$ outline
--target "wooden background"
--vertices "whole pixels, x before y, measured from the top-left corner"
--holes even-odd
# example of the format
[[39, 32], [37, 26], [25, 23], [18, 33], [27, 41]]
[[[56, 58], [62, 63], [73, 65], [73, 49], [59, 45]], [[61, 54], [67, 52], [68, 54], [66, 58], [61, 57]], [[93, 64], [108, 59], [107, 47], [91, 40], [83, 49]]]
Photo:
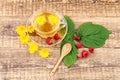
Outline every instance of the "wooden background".
[[27, 50], [28, 49], [26, 45], [22, 45], [20, 44], [18, 38], [17, 40], [17, 35], [15, 32], [15, 27], [18, 25], [24, 25], [31, 14], [38, 9], [40, 9], [44, 7], [53, 8], [58, 11], [64, 15], [67, 15], [71, 17], [75, 23], [76, 29], [79, 24], [80, 24], [87, 21], [92, 21], [92, 22], [104, 25], [107, 28], [112, 31], [112, 33], [104, 46], [95, 50], [95, 53], [88, 58], [79, 60], [70, 68], [69, 69], [62, 63], [56, 75], [54, 80], [120, 80], [120, 0], [0, 0], [0, 80], [49, 80], [49, 73], [53, 67], [53, 66], [56, 62], [59, 56], [59, 48], [52, 48], [51, 51], [51, 56], [47, 59], [43, 59], [38, 56], [38, 54], [32, 55], [29, 54]]

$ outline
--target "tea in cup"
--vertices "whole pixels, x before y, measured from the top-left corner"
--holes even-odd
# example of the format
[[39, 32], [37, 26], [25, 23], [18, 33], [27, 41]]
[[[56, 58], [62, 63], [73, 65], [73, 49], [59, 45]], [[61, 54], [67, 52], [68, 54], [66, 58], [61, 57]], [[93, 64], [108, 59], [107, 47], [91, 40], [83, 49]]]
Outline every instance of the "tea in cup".
[[56, 14], [52, 12], [48, 11], [43, 11], [39, 13], [35, 16], [34, 17], [32, 23], [32, 25], [36, 31], [36, 32], [40, 37], [45, 38], [54, 36], [54, 35], [57, 31], [58, 29], [59, 31], [60, 21], [60, 16], [59, 16]]

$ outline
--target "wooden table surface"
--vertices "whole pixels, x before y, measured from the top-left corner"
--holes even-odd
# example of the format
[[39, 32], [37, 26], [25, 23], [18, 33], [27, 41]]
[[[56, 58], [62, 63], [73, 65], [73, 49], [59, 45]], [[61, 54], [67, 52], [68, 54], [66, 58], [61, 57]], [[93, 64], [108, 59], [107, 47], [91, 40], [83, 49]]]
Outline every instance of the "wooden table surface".
[[17, 25], [24, 25], [31, 14], [38, 9], [45, 7], [49, 8], [53, 8], [58, 11], [64, 15], [67, 15], [71, 17], [71, 18], [74, 22], [76, 27], [75, 28], [80, 24], [84, 22], [91, 21], [95, 23], [101, 24], [105, 26], [107, 28], [112, 31], [112, 33], [109, 38], [106, 42], [104, 46], [101, 48], [96, 49], [94, 54], [89, 57], [85, 59], [77, 60], [75, 64], [70, 68], [68, 68], [62, 63], [59, 68], [58, 72], [56, 73], [55, 78], [54, 80], [120, 80], [120, 0], [0, 0], [0, 80], [49, 80], [49, 73], [53, 67], [57, 60], [59, 56], [59, 47], [55, 47], [51, 49], [51, 55], [48, 59], [44, 59], [39, 57], [38, 54], [32, 55], [29, 54], [27, 50], [29, 48], [25, 45], [21, 45], [18, 40], [17, 35], [15, 32], [15, 29]]

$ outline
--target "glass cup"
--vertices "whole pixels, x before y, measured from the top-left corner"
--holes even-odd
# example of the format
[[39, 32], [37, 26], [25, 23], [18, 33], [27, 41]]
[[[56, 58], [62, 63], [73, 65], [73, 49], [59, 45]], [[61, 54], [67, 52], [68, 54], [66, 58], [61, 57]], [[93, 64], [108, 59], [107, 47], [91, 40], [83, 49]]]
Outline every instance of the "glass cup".
[[53, 10], [49, 9], [50, 10], [46, 9], [42, 9], [44, 10], [39, 10], [34, 13], [31, 19], [32, 19], [32, 25], [37, 33], [37, 34], [43, 38], [51, 37], [54, 36], [55, 33], [60, 29], [60, 25], [61, 21], [63, 18], [64, 17], [57, 12]]
[[63, 29], [64, 29], [64, 33], [61, 39], [56, 42], [52, 44], [52, 46], [57, 44], [61, 42], [64, 38], [66, 34], [68, 29], [66, 20], [64, 18], [61, 14], [56, 11], [55, 11], [51, 9], [45, 9], [47, 8], [38, 10], [34, 13], [33, 14], [28, 20], [26, 26], [29, 27], [27, 26], [32, 25], [35, 31], [36, 34], [38, 34], [34, 36], [28, 33], [28, 35], [31, 39], [31, 40], [35, 42], [39, 45], [41, 46], [42, 43], [42, 46], [49, 46], [45, 43], [45, 39], [49, 37], [53, 37], [55, 34], [59, 32]]

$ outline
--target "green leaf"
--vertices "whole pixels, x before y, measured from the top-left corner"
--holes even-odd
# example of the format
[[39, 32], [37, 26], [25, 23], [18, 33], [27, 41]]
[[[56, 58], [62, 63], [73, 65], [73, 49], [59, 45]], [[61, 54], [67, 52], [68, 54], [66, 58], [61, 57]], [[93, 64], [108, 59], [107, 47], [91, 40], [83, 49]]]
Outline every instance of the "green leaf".
[[106, 39], [110, 36], [109, 35], [111, 32], [104, 27], [104, 26], [96, 24], [94, 24], [91, 22], [87, 22], [82, 24], [79, 26], [78, 32], [77, 30], [77, 35], [81, 36], [81, 38], [80, 42], [82, 42], [82, 44], [86, 47], [90, 47], [97, 48], [102, 47], [105, 43]]
[[68, 67], [71, 67], [77, 59], [77, 55], [76, 57], [77, 53], [77, 49], [73, 40], [74, 34], [74, 25], [72, 21], [69, 17], [65, 16], [64, 17], [67, 22], [68, 27], [68, 31], [63, 41], [62, 42], [60, 49], [60, 54], [62, 50], [62, 46], [63, 48], [64, 44], [69, 43], [72, 45], [72, 49], [69, 54], [64, 57], [63, 60], [64, 64]]
[[[66, 41], [66, 39], [63, 43], [63, 45], [66, 43], [70, 43], [72, 45], [72, 49], [69, 54], [64, 57], [63, 60], [64, 64], [68, 67], [71, 67], [77, 59], [77, 49], [74, 42], [70, 41]], [[61, 49], [62, 51], [62, 46]]]
[[72, 20], [67, 16], [64, 16], [65, 20], [67, 21], [68, 29], [68, 33], [72, 34], [68, 36], [74, 36], [74, 24]]
[[62, 28], [62, 29], [58, 31], [58, 33], [61, 38], [65, 35], [66, 29], [67, 28]]

